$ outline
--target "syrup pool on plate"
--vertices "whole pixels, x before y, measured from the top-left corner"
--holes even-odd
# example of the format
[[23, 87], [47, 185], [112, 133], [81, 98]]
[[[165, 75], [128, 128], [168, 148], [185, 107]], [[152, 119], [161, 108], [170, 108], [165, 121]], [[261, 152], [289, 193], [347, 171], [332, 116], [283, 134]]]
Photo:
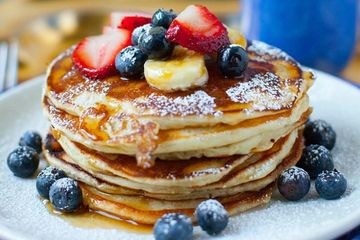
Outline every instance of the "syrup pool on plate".
[[92, 228], [113, 229], [126, 230], [130, 232], [143, 233], [151, 233], [152, 229], [152, 226], [140, 224], [130, 221], [124, 220], [100, 211], [91, 210], [85, 207], [81, 208], [78, 212], [72, 213], [62, 213], [55, 210], [52, 206], [49, 200], [42, 200], [44, 205], [50, 213], [57, 216], [61, 218], [70, 224], [76, 227], [85, 228]]

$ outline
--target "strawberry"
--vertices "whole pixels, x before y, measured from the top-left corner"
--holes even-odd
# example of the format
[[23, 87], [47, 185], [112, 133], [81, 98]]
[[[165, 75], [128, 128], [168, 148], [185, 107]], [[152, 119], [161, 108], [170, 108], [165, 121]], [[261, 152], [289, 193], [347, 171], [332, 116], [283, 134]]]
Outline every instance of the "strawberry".
[[197, 5], [190, 5], [174, 19], [167, 31], [166, 37], [171, 41], [175, 42], [184, 47], [204, 54], [208, 54], [216, 52], [221, 48], [230, 44], [226, 28], [215, 15], [210, 12], [205, 6]]
[[110, 34], [116, 32], [120, 32], [124, 29], [116, 28], [115, 28], [111, 26], [107, 25], [108, 26], [104, 26], [102, 32], [102, 34]]
[[115, 28], [123, 28], [132, 31], [137, 27], [147, 24], [147, 23], [151, 23], [151, 15], [149, 15], [145, 13], [136, 13], [132, 12], [128, 13], [124, 12], [112, 12], [110, 16], [110, 25]]
[[86, 76], [92, 79], [103, 78], [110, 76], [116, 73], [115, 64], [115, 58], [118, 53], [124, 48], [131, 45], [131, 32], [125, 29], [118, 29], [118, 31], [105, 34], [97, 36], [88, 37], [83, 40], [79, 43], [75, 49], [72, 54], [73, 62], [77, 69], [81, 72]]

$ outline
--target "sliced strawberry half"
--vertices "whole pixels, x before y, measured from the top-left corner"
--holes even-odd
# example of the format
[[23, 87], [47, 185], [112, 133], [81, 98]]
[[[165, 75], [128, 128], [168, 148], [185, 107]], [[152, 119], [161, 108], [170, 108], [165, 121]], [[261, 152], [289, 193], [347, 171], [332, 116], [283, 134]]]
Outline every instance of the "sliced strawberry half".
[[110, 16], [110, 25], [115, 28], [122, 28], [127, 29], [131, 31], [138, 27], [146, 24], [151, 23], [151, 15], [144, 13], [136, 13], [132, 12], [128, 13], [124, 12], [112, 12]]
[[104, 34], [110, 34], [116, 32], [114, 33], [119, 32], [120, 32], [124, 29], [116, 28], [115, 28], [111, 26], [107, 25], [108, 26], [104, 26], [102, 32]]
[[97, 36], [88, 37], [81, 41], [77, 46], [73, 52], [72, 56], [74, 64], [78, 70], [91, 79], [104, 78], [113, 74], [116, 73], [115, 64], [115, 58], [118, 53], [124, 48], [131, 45], [131, 32], [125, 29], [120, 29], [116, 32], [114, 32]]
[[215, 15], [210, 12], [205, 6], [197, 5], [190, 5], [174, 19], [167, 32], [166, 37], [171, 41], [175, 42], [184, 47], [205, 54], [209, 54], [217, 51], [223, 47], [230, 44], [226, 28]]

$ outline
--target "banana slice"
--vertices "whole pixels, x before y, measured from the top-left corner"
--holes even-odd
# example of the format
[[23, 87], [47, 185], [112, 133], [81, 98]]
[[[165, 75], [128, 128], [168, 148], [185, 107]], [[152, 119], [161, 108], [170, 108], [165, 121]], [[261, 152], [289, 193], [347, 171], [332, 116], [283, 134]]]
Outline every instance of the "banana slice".
[[176, 46], [169, 60], [146, 60], [144, 67], [144, 75], [149, 85], [163, 91], [169, 92], [181, 90], [183, 91], [206, 84], [208, 77], [208, 73], [205, 64], [204, 56], [200, 54], [182, 47]]
[[246, 49], [247, 43], [247, 41], [243, 34], [237, 30], [226, 26], [228, 33], [229, 38], [231, 43], [233, 44], [237, 44]]

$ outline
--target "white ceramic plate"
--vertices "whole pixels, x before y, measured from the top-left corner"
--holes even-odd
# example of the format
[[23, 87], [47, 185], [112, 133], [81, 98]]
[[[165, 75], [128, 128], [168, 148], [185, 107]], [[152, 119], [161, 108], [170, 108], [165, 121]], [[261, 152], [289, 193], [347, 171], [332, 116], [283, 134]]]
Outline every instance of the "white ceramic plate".
[[[222, 235], [215, 239], [327, 239], [334, 238], [360, 224], [360, 89], [332, 76], [318, 72], [318, 78], [310, 92], [314, 112], [310, 118], [314, 119], [321, 118], [331, 123], [338, 135], [336, 146], [333, 151], [336, 168], [346, 175], [348, 182], [348, 191], [342, 199], [331, 201], [319, 199], [313, 187], [309, 195], [303, 200], [299, 202], [286, 202], [276, 193], [268, 206], [231, 218], [229, 225]], [[40, 104], [41, 88], [43, 77], [39, 77], [12, 90], [0, 95], [0, 154], [2, 161], [0, 165], [0, 239], [44, 239], [61, 240], [122, 239], [153, 239], [152, 235], [144, 235], [112, 229], [88, 229], [75, 227], [60, 218], [50, 214], [37, 197], [35, 185], [35, 179], [21, 179], [13, 176], [7, 167], [6, 160], [8, 154], [17, 144], [19, 138], [24, 131], [32, 129], [45, 133], [48, 125], [41, 111]], [[210, 238], [196, 226], [194, 239], [208, 239]]]

